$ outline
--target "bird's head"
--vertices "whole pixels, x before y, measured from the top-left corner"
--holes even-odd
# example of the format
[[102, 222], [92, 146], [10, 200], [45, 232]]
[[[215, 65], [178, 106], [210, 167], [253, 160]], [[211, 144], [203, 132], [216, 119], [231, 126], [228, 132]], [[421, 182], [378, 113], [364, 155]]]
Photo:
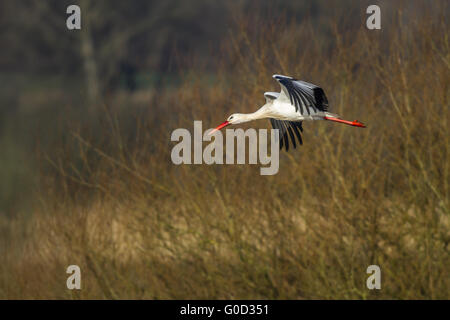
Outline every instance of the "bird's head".
[[244, 114], [236, 113], [231, 115], [230, 115], [225, 122], [224, 122], [218, 126], [213, 130], [209, 133], [211, 134], [229, 125], [233, 124], [237, 124], [249, 121], [246, 117], [246, 115]]

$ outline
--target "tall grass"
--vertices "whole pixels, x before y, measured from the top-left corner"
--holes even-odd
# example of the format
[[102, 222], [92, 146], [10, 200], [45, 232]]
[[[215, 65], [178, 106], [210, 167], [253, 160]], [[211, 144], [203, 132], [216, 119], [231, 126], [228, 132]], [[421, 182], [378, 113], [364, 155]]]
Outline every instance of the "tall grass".
[[[41, 153], [40, 205], [25, 225], [20, 218], [8, 222], [6, 240], [2, 242], [0, 274], [0, 298], [129, 298], [162, 299], [172, 298], [283, 299], [449, 299], [449, 267], [450, 215], [449, 204], [449, 112], [450, 58], [448, 26], [444, 16], [423, 15], [405, 26], [399, 12], [378, 31], [368, 31], [363, 24], [356, 33], [332, 22], [326, 22], [322, 32], [308, 21], [298, 23], [281, 19], [268, 22], [236, 16], [236, 25], [223, 44], [221, 62], [214, 80], [206, 81], [198, 68], [184, 74], [182, 84], [149, 97], [148, 111], [141, 112], [103, 107], [99, 123], [71, 124], [55, 151]], [[304, 123], [304, 145], [299, 149], [281, 154], [279, 174], [272, 176], [259, 176], [259, 166], [173, 165], [170, 160], [170, 133], [177, 127], [193, 128], [193, 120], [203, 120], [203, 126], [213, 127], [234, 112], [251, 112], [264, 103], [263, 92], [279, 90], [271, 75], [275, 73], [287, 74], [321, 85], [326, 91], [332, 110], [351, 120], [357, 118], [369, 126], [364, 130], [327, 123]], [[66, 288], [66, 267], [71, 264], [80, 265], [82, 273], [82, 290], [74, 293]], [[382, 274], [382, 290], [366, 289], [367, 267], [373, 264], [380, 265]], [[268, 120], [242, 126], [268, 127]]]

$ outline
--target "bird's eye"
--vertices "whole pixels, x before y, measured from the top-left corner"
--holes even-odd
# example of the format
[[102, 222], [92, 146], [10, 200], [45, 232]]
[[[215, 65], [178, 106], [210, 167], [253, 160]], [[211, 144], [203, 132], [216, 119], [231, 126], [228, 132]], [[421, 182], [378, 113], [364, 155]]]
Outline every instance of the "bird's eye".
[[233, 116], [230, 116], [229, 120], [232, 120], [233, 118]]

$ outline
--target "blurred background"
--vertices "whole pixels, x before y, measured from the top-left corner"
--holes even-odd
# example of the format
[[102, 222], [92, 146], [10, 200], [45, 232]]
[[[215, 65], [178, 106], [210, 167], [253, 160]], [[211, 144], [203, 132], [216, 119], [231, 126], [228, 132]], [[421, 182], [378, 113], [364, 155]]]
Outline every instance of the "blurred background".
[[[117, 299], [169, 299], [173, 298], [234, 299], [448, 299], [450, 282], [449, 137], [450, 50], [448, 1], [262, 1], [250, 0], [228, 1], [181, 0], [155, 1], [3, 1], [0, 9], [0, 298]], [[219, 166], [174, 166], [170, 159], [172, 130], [182, 127], [192, 130], [194, 120], [202, 120], [204, 129], [220, 124], [233, 112], [252, 112], [264, 103], [264, 91], [280, 91], [271, 74], [285, 74], [320, 85], [327, 94], [332, 112], [367, 123], [366, 130], [324, 123], [304, 124], [304, 146], [280, 155], [280, 172], [274, 176], [259, 176], [259, 165]], [[65, 270], [70, 263], [81, 266], [83, 290], [67, 291]], [[382, 290], [366, 289], [366, 268], [375, 263], [382, 269]], [[66, 29], [66, 8], [73, 3], [81, 7], [81, 30]], [[366, 8], [373, 3], [381, 7], [381, 30], [366, 29]], [[268, 120], [241, 127], [269, 128]]]

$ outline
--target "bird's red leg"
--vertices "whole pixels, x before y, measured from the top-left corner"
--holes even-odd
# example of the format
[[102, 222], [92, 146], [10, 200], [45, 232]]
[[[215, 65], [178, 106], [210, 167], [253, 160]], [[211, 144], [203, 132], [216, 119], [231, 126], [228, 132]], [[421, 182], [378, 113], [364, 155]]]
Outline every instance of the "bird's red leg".
[[365, 128], [366, 126], [362, 123], [361, 123], [357, 120], [352, 121], [344, 120], [336, 118], [330, 117], [325, 116], [324, 119], [327, 120], [341, 123], [353, 126]]

